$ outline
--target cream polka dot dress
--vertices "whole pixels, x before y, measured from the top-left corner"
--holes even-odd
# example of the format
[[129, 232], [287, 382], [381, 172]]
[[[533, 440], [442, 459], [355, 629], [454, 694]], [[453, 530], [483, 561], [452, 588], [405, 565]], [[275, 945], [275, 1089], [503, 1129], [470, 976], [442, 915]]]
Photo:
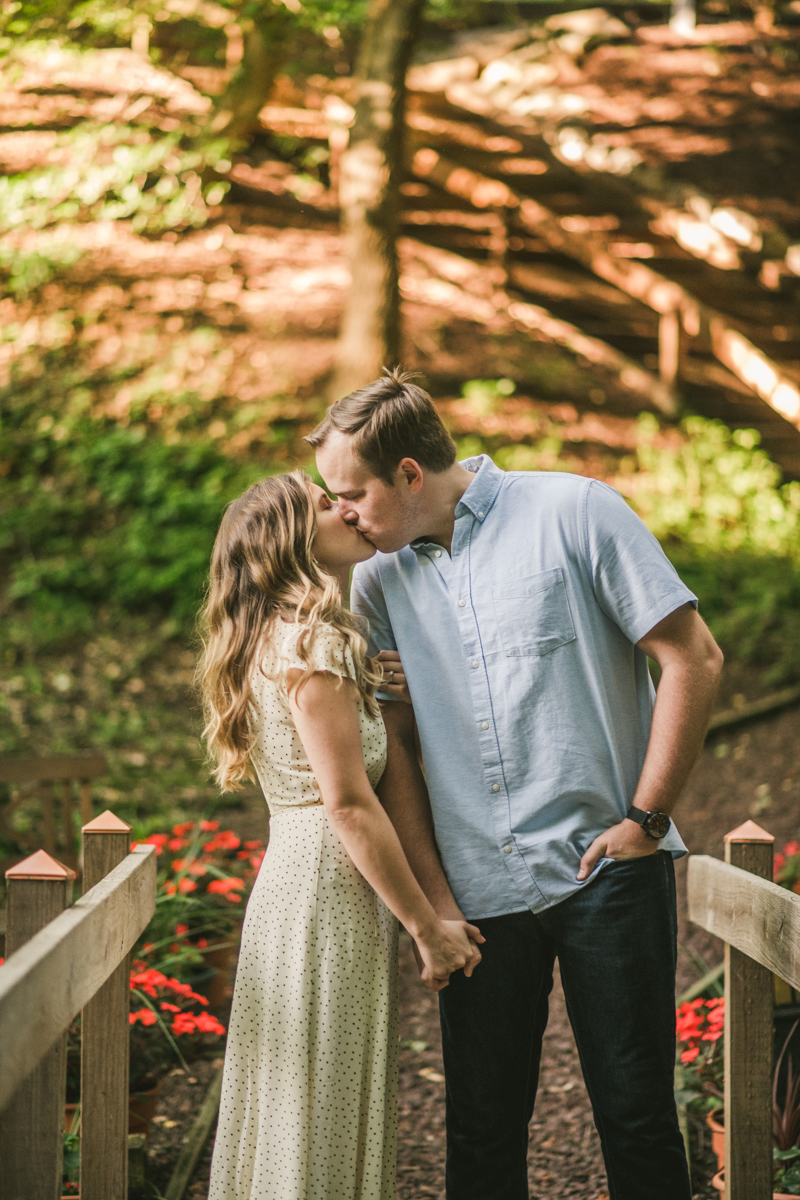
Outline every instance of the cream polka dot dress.
[[[253, 681], [253, 709], [257, 736], [252, 761], [270, 808], [270, 840], [245, 916], [226, 1053], [221, 1104], [211, 1172], [209, 1200], [396, 1200], [397, 992], [397, 922], [352, 863], [329, 820], [290, 711], [285, 686], [256, 671]], [[359, 717], [366, 773], [374, 788], [386, 762], [386, 736], [382, 718], [372, 718], [359, 700]], [[352, 663], [340, 634], [323, 625], [310, 652], [315, 669], [347, 676]], [[300, 626], [284, 624], [264, 658], [264, 670], [271, 675], [279, 665], [304, 668], [295, 650]]]

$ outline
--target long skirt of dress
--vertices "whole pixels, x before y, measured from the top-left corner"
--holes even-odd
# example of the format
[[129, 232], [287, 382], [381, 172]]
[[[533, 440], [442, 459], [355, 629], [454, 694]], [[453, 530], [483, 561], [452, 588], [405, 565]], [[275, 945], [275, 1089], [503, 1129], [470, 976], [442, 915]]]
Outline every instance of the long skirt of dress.
[[285, 810], [271, 818], [270, 841], [245, 916], [228, 1037], [218, 1126], [211, 1170], [209, 1200], [396, 1200], [397, 999], [398, 993], [397, 922], [350, 861], [322, 805]]

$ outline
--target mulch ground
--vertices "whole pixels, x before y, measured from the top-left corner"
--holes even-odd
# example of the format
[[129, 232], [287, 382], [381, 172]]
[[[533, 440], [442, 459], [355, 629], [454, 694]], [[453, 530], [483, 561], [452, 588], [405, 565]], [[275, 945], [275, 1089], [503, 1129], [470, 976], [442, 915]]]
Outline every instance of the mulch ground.
[[[800, 708], [710, 737], [675, 813], [677, 823], [690, 851], [723, 857], [723, 834], [752, 818], [775, 835], [777, 849], [800, 830]], [[543, 1053], [540, 1087], [532, 1125], [528, 1164], [531, 1200], [607, 1200], [608, 1193], [596, 1131], [557, 977]], [[401, 941], [401, 1034], [399, 1118], [398, 1200], [414, 1200], [418, 1197], [444, 1197], [444, 1087], [437, 999], [420, 985], [407, 936]], [[178, 1071], [164, 1081], [149, 1151], [151, 1177], [162, 1192], [214, 1069], [213, 1062], [192, 1063], [194, 1084]], [[678, 990], [694, 982], [705, 968], [722, 961], [722, 944], [687, 921], [685, 914], [685, 859], [677, 865], [680, 916]], [[701, 1122], [692, 1122], [693, 1178], [696, 1200], [710, 1200], [718, 1194], [709, 1186], [713, 1172], [707, 1135]], [[191, 1200], [206, 1200], [212, 1146], [210, 1142], [187, 1193]], [[263, 821], [263, 812], [255, 802], [239, 814], [231, 813], [226, 823], [249, 834]]]

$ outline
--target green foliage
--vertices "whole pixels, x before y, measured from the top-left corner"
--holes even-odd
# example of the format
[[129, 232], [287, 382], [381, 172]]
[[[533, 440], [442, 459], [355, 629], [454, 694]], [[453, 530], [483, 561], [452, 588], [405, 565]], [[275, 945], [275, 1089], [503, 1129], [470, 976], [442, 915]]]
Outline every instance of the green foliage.
[[[0, 14], [0, 30], [17, 38], [40, 36], [44, 33], [80, 32], [82, 39], [107, 44], [124, 44], [130, 40], [137, 23], [144, 20], [154, 24], [182, 22], [192, 23], [213, 34], [227, 23], [264, 20], [264, 0], [213, 0], [212, 4], [199, 0], [131, 0], [126, 5], [109, 0], [8, 0]], [[344, 28], [361, 26], [367, 7], [367, 0], [306, 0], [302, 3], [285, 5], [299, 29], [308, 29], [320, 34], [334, 26]], [[434, 12], [443, 7], [452, 8], [453, 0], [432, 0]]]
[[14, 246], [0, 243], [0, 270], [6, 272], [5, 289], [12, 294], [24, 296], [49, 282], [63, 269], [72, 266], [80, 256], [80, 251], [63, 238], [40, 243], [36, 250], [22, 250]]
[[765, 681], [772, 684], [800, 674], [800, 483], [781, 484], [779, 470], [759, 446], [759, 434], [751, 429], [732, 432], [721, 423], [690, 416], [682, 425], [683, 439], [662, 440], [654, 417], [641, 417], [638, 453], [640, 473], [630, 477], [631, 502], [663, 545], [683, 579], [698, 595], [702, 612], [727, 655], [767, 667]]
[[755, 430], [730, 431], [723, 423], [690, 416], [680, 427], [685, 437], [664, 442], [656, 418], [647, 415], [640, 417], [637, 455], [640, 473], [632, 479], [632, 500], [637, 510], [659, 540], [668, 545], [679, 543], [710, 554], [732, 554], [783, 555], [800, 559], [800, 481], [781, 486], [779, 469], [758, 446], [759, 436]]
[[63, 1161], [63, 1184], [70, 1189], [66, 1194], [77, 1194], [77, 1183], [79, 1179], [80, 1161], [80, 1138], [76, 1133], [68, 1132], [64, 1134]]
[[774, 1176], [773, 1187], [775, 1191], [791, 1195], [800, 1195], [800, 1147], [794, 1147], [788, 1150], [773, 1149]]
[[149, 612], [172, 618], [183, 629], [190, 625], [202, 593], [210, 551], [224, 504], [264, 471], [234, 465], [209, 444], [171, 445], [141, 429], [128, 429], [82, 416], [56, 426], [47, 416], [35, 422], [31, 414], [19, 427], [6, 425], [4, 443], [10, 453], [7, 472], [0, 482], [0, 504], [5, 512], [0, 548], [6, 582], [3, 604], [7, 641], [20, 649], [46, 645], [92, 629], [98, 606], [110, 607], [122, 614]]
[[153, 138], [146, 130], [126, 125], [93, 125], [86, 123], [60, 137], [58, 147], [68, 150], [68, 163], [38, 168], [15, 176], [0, 177], [0, 232], [24, 227], [38, 229], [65, 221], [101, 221], [130, 219], [133, 229], [155, 231], [189, 224], [201, 227], [207, 219], [206, 204], [219, 204], [230, 186], [222, 181], [213, 181], [203, 189], [200, 173], [208, 164], [226, 171], [231, 165], [222, 157], [227, 144], [218, 140], [197, 149], [181, 149], [179, 134]]

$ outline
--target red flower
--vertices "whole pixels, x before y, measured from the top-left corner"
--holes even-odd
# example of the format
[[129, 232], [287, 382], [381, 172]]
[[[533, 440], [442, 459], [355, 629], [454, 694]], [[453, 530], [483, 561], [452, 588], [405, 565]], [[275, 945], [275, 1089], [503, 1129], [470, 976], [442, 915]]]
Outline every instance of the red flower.
[[[227, 850], [237, 850], [241, 844], [241, 840], [231, 830], [218, 832], [213, 840], [216, 849]], [[208, 844], [206, 848], [208, 851]]]
[[263, 842], [259, 840], [250, 840], [243, 843], [245, 849], [250, 850], [254, 850], [261, 849], [263, 845]]
[[219, 829], [219, 821], [213, 821], [201, 820], [200, 825], [200, 830], [206, 832], [213, 832]]
[[190, 1034], [194, 1032], [196, 1025], [196, 1019], [192, 1014], [179, 1012], [173, 1021], [171, 1027], [172, 1032], [177, 1035]]
[[203, 948], [207, 947], [208, 943], [207, 938], [199, 938], [196, 943], [198, 948]]
[[239, 850], [236, 855], [237, 859], [244, 860], [249, 859], [250, 855], [248, 850]]
[[173, 825], [172, 833], [177, 837], [182, 837], [193, 830], [195, 827], [195, 822], [185, 822], [174, 826]]
[[226, 895], [232, 891], [244, 889], [245, 885], [241, 879], [231, 877], [223, 880], [215, 880], [209, 883], [207, 890], [210, 893]]
[[164, 834], [152, 834], [146, 838], [144, 844], [149, 844], [155, 846], [157, 855], [160, 855], [164, 846], [168, 840], [168, 835]]
[[180, 923], [176, 925], [175, 930], [176, 935], [182, 936], [189, 932], [189, 926], [185, 924]]
[[699, 1048], [695, 1046], [684, 1051], [681, 1055], [681, 1063], [687, 1064], [695, 1060], [699, 1054]]
[[206, 1006], [209, 1004], [207, 998], [192, 991], [189, 984], [182, 983], [176, 979], [165, 980], [165, 986], [177, 994]]
[[800, 853], [800, 841], [794, 840], [785, 845], [783, 849], [783, 854], [787, 857], [791, 857]]
[[214, 1017], [210, 1014], [205, 1012], [197, 1015], [195, 1022], [196, 1029], [200, 1032], [215, 1034], [221, 1036], [225, 1034], [225, 1027]]
[[138, 1019], [144, 1026], [151, 1026], [157, 1022], [157, 1016], [150, 1008], [145, 1008], [133, 1013], [129, 1013], [129, 1022], [132, 1026]]
[[167, 1012], [178, 1013], [181, 1011], [178, 1006], [172, 1004], [167, 1002], [162, 1002], [160, 1005], [161, 1010]]
[[176, 852], [188, 845], [187, 839], [181, 838], [171, 838], [168, 843], [168, 847], [171, 851]]
[[175, 859], [172, 863], [173, 870], [178, 873], [187, 871], [193, 875], [201, 876], [206, 874], [207, 868], [201, 863], [194, 859]]
[[262, 850], [259, 854], [255, 855], [250, 859], [250, 863], [253, 868], [257, 873], [265, 855], [265, 851]]
[[166, 986], [168, 982], [167, 978], [160, 972], [152, 968], [139, 972], [132, 972], [130, 976], [130, 986], [133, 988], [139, 988], [152, 997], [156, 997], [156, 988]]

